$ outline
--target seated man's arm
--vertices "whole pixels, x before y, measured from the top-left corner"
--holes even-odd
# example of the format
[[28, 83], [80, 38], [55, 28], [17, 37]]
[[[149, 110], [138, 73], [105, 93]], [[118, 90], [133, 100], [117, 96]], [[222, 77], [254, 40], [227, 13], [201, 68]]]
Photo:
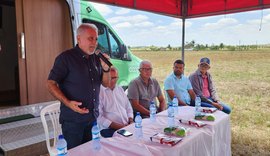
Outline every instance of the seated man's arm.
[[[166, 90], [166, 91], [169, 96], [169, 98], [173, 99], [174, 97], [174, 95], [176, 95], [174, 91], [175, 90]], [[178, 105], [187, 106], [187, 104], [180, 99], [178, 97]]]
[[113, 129], [117, 130], [122, 128], [126, 126], [126, 125], [121, 124], [114, 122], [112, 122], [109, 127], [112, 129]]
[[139, 89], [136, 83], [136, 81], [132, 81], [129, 85], [128, 92], [128, 97], [133, 108], [134, 109], [141, 113], [143, 115], [150, 116], [150, 112], [149, 110], [145, 108], [139, 103], [140, 95]]
[[163, 95], [159, 84], [158, 81], [155, 80], [155, 84], [156, 82], [158, 89], [157, 87], [158, 92], [157, 93], [157, 97], [159, 101], [159, 107], [157, 111], [158, 112], [160, 112], [166, 109], [166, 105], [164, 96]]
[[127, 120], [129, 120], [128, 124], [130, 124], [134, 123], [134, 122], [133, 118], [128, 117], [130, 118]]
[[139, 100], [133, 99], [130, 100], [132, 105], [134, 109], [138, 111], [142, 114], [145, 115], [150, 116], [150, 111], [142, 106], [143, 105], [139, 104]]
[[159, 107], [158, 112], [160, 112], [166, 109], [166, 105], [164, 96], [161, 94], [161, 95], [157, 97], [159, 101]]
[[124, 99], [126, 105], [125, 106], [127, 112], [128, 120], [128, 124], [132, 124], [134, 122], [133, 119], [133, 109], [128, 98], [127, 97], [123, 89], [122, 90], [122, 95]]
[[192, 90], [194, 89], [190, 89], [189, 91], [188, 89], [189, 96], [190, 94], [191, 99], [195, 101], [196, 95], [194, 91]]

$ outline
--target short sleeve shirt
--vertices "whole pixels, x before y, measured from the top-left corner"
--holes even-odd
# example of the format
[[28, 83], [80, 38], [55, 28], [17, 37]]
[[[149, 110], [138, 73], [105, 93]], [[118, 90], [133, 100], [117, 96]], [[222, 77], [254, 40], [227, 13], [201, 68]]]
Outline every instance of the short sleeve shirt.
[[[182, 75], [180, 79], [175, 76], [174, 73], [171, 73], [165, 80], [164, 85], [164, 89], [167, 90], [174, 90], [175, 93], [177, 97], [187, 104], [190, 104], [191, 99], [189, 94], [188, 91], [192, 89], [192, 86], [189, 79], [186, 76]], [[167, 102], [171, 102], [171, 99], [169, 98], [167, 98]], [[169, 97], [168, 95], [167, 97]]]
[[130, 82], [128, 90], [128, 98], [131, 100], [139, 100], [139, 102], [144, 108], [149, 109], [150, 102], [153, 101], [157, 104], [156, 98], [162, 95], [162, 93], [159, 84], [157, 80], [151, 77], [147, 86], [143, 81], [143, 79], [139, 76], [131, 82]]
[[60, 124], [64, 121], [75, 122], [92, 122], [97, 118], [98, 114], [99, 96], [100, 86], [102, 82], [102, 73], [103, 75], [101, 64], [99, 58], [95, 54], [91, 55], [87, 55], [77, 46], [60, 54], [56, 59], [52, 69], [51, 70], [49, 75], [48, 80], [53, 80], [57, 82], [60, 89], [66, 97], [70, 100], [81, 102], [83, 107], [89, 108], [89, 113], [85, 114], [80, 114], [74, 111], [67, 107], [62, 103], [60, 109], [61, 110], [60, 117]]

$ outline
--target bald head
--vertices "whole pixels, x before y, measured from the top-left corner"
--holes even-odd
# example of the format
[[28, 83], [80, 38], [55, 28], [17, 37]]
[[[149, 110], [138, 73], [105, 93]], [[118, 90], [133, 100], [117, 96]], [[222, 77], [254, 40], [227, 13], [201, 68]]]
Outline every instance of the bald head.
[[85, 33], [86, 30], [91, 29], [95, 30], [97, 34], [98, 32], [98, 28], [93, 24], [88, 23], [84, 23], [80, 25], [77, 30], [77, 35], [81, 35], [81, 34]]
[[96, 26], [94, 24], [84, 23], [79, 26], [77, 30], [77, 39], [78, 45], [83, 52], [89, 55], [94, 54], [95, 50], [97, 46], [98, 34], [98, 30]]

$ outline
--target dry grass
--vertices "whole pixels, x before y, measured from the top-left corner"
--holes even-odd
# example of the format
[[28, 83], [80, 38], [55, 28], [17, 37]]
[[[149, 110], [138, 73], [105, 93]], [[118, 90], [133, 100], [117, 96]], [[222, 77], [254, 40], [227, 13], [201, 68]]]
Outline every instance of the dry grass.
[[[247, 51], [249, 52], [237, 51], [232, 52], [228, 51], [224, 52], [187, 52], [185, 56], [185, 64], [186, 62], [185, 74], [188, 75], [197, 69], [198, 62], [201, 57], [210, 57], [212, 67], [210, 71], [212, 73], [220, 98], [231, 106], [233, 111], [231, 115], [232, 145], [232, 155], [239, 155], [247, 156], [252, 155], [270, 155], [270, 68], [270, 48], [269, 50]], [[163, 82], [167, 75], [169, 75], [172, 71], [172, 65], [175, 60], [182, 57], [180, 52], [151, 52], [133, 51], [135, 55], [143, 59], [147, 59], [152, 62], [154, 70], [153, 75], [160, 83], [163, 87]]]

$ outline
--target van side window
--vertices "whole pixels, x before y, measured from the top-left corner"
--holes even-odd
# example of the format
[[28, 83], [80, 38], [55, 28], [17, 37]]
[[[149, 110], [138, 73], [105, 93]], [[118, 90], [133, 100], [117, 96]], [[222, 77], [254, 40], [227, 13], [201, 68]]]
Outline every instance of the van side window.
[[99, 30], [98, 35], [99, 35], [98, 38], [98, 44], [97, 49], [100, 49], [102, 52], [107, 54], [110, 55], [109, 52], [109, 47], [108, 40], [107, 36], [105, 32], [106, 32], [106, 27], [102, 25], [99, 25], [98, 28], [98, 32]]
[[118, 42], [119, 42], [116, 38], [114, 34], [109, 30], [109, 37], [111, 49], [111, 58], [116, 59], [121, 59], [121, 57], [122, 57], [120, 52], [119, 50], [119, 46]]

